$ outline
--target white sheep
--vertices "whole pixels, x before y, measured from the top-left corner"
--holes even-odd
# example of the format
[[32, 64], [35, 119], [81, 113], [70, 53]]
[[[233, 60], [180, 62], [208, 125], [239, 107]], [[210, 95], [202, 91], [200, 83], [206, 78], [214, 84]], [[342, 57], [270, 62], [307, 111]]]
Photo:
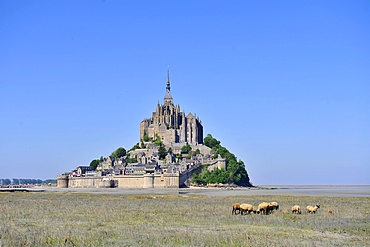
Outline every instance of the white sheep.
[[294, 205], [292, 208], [292, 213], [301, 214], [301, 209], [299, 205]]
[[239, 214], [240, 212], [240, 203], [234, 203], [232, 206], [232, 214], [237, 214], [237, 210]]
[[244, 203], [240, 205], [240, 211], [242, 215], [245, 213], [251, 214], [250, 213], [254, 212], [254, 208], [253, 205], [249, 204], [246, 204]]
[[279, 204], [276, 202], [270, 202], [269, 205], [270, 203], [271, 210], [278, 210], [279, 208]]
[[320, 204], [316, 204], [315, 206], [310, 206], [310, 205], [306, 207], [307, 213], [316, 213], [317, 209], [320, 208]]
[[259, 204], [257, 209], [257, 213], [260, 214], [260, 213], [263, 214], [269, 214], [272, 210], [272, 206], [270, 206], [270, 204], [266, 202], [263, 202]]

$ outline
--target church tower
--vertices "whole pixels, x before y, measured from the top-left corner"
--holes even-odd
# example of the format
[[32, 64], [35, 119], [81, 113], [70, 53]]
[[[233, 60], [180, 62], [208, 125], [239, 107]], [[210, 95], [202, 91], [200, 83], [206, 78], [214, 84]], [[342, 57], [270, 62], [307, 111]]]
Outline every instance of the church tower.
[[166, 89], [166, 93], [164, 99], [164, 103], [173, 104], [173, 99], [170, 92], [170, 83], [169, 70], [168, 68], [167, 75]]
[[143, 140], [145, 136], [155, 139], [158, 134], [165, 145], [170, 145], [176, 143], [180, 143], [192, 145], [203, 144], [203, 127], [200, 120], [191, 114], [185, 115], [185, 111], [181, 112], [179, 105], [175, 106], [173, 102], [173, 98], [171, 94], [171, 89], [169, 71], [168, 69], [167, 74], [166, 90], [163, 104], [158, 103], [156, 107], [156, 111], [152, 113], [152, 117], [148, 119], [144, 119], [140, 124], [140, 140]]

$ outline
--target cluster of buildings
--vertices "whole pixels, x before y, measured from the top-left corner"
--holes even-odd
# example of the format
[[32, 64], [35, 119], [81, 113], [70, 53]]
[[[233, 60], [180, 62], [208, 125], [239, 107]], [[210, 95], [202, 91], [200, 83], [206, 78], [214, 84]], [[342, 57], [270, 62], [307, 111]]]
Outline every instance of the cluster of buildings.
[[[175, 106], [170, 91], [169, 73], [167, 76], [166, 91], [163, 104], [158, 103], [155, 110], [150, 118], [143, 120], [140, 124], [140, 136], [141, 148], [129, 151], [127, 156], [117, 158], [110, 156], [102, 159], [95, 171], [89, 166], [79, 166], [73, 171], [65, 173], [57, 177], [58, 187], [65, 188], [94, 188], [105, 187], [138, 188], [173, 187], [177, 188], [189, 184], [192, 172], [202, 164], [207, 164], [207, 169], [211, 170], [216, 169], [226, 168], [226, 160], [220, 157], [214, 158], [211, 154], [211, 149], [203, 144], [203, 127], [201, 122], [197, 116], [190, 113], [187, 116], [184, 111], [181, 111], [179, 105]], [[159, 158], [159, 150], [160, 146], [153, 144], [150, 140], [154, 140], [159, 137], [166, 150], [170, 150], [163, 160]], [[180, 155], [182, 147], [186, 145], [190, 145], [193, 155]], [[135, 163], [128, 163], [134, 159], [138, 162]]]

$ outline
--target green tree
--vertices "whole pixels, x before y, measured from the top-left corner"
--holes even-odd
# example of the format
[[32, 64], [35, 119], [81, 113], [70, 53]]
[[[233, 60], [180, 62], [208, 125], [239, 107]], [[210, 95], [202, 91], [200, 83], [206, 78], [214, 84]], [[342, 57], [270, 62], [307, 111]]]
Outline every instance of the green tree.
[[227, 160], [227, 170], [223, 169], [217, 169], [211, 172], [203, 172], [200, 175], [201, 178], [208, 183], [234, 183], [241, 186], [251, 186], [250, 180], [244, 164], [241, 160], [237, 161], [237, 157], [224, 147], [222, 146], [220, 141], [212, 137], [209, 133], [204, 140], [205, 145], [211, 148], [211, 153], [213, 158], [215, 158], [219, 155]]
[[192, 178], [192, 182], [198, 184], [203, 185], [207, 184], [206, 183], [204, 180], [199, 174], [195, 173]]
[[212, 147], [211, 152], [210, 150], [210, 154], [211, 154], [213, 159], [217, 158], [218, 156], [218, 148], [216, 147]]
[[182, 160], [183, 157], [182, 154], [177, 154], [176, 158], [177, 158], [178, 161]]
[[100, 161], [99, 159], [95, 159], [91, 161], [90, 164], [90, 168], [91, 166], [93, 170], [96, 170], [97, 166], [99, 165]]
[[157, 145], [155, 146], [159, 146], [163, 145], [162, 141], [159, 135], [157, 134], [156, 133], [156, 138], [153, 142], [153, 144]]
[[116, 158], [118, 158], [122, 157], [126, 155], [126, 150], [122, 147], [120, 147], [113, 152], [112, 153], [111, 155]]
[[214, 147], [218, 148], [221, 142], [214, 138], [213, 138], [211, 134], [208, 134], [204, 139], [204, 145], [205, 145], [210, 148], [213, 148]]
[[181, 153], [186, 154], [188, 154], [191, 150], [191, 146], [189, 144], [185, 144], [187, 145], [182, 146], [181, 151]]
[[141, 148], [139, 144], [140, 143], [136, 143], [129, 151], [137, 149], [140, 149]]
[[137, 163], [137, 161], [138, 163], [137, 158], [129, 158], [125, 161], [128, 163]]
[[143, 137], [143, 141], [146, 142], [148, 142], [150, 139], [146, 133]]
[[165, 147], [163, 146], [165, 145], [160, 145], [160, 147], [158, 149], [158, 153], [159, 159], [165, 159], [166, 155], [167, 155], [167, 151]]

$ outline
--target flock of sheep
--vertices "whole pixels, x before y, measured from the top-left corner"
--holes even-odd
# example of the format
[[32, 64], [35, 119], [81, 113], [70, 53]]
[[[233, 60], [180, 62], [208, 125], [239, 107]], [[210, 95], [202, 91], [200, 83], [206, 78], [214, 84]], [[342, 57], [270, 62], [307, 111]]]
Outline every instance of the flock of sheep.
[[[244, 203], [240, 204], [241, 203], [236, 203], [232, 205], [232, 214], [235, 214], [240, 213], [241, 215], [246, 214], [256, 213], [259, 214], [267, 214], [271, 213], [275, 210], [279, 210], [279, 204], [276, 202], [263, 202], [258, 205], [257, 209], [255, 209], [253, 205]], [[315, 206], [307, 206], [306, 209], [307, 213], [315, 214], [320, 207], [320, 204], [316, 204]], [[291, 208], [292, 213], [301, 214], [301, 208], [299, 205], [295, 205]]]

